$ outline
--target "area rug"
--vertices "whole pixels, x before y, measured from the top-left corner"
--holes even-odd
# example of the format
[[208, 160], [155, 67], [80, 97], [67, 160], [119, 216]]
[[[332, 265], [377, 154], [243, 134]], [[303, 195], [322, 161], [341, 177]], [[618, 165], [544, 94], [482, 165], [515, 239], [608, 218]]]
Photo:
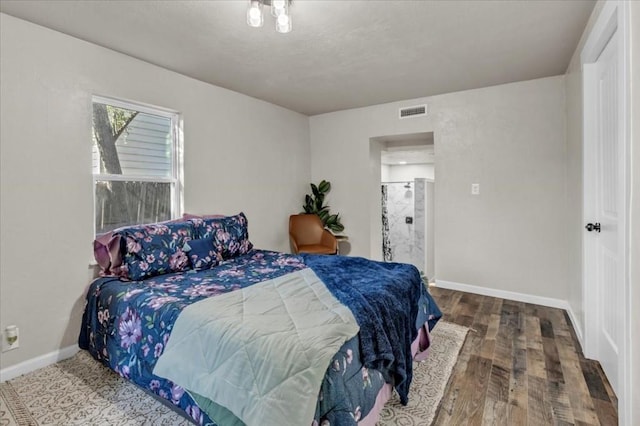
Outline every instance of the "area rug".
[[381, 413], [378, 426], [426, 426], [432, 423], [445, 390], [452, 371], [457, 361], [459, 353], [468, 332], [469, 328], [451, 323], [440, 321], [432, 331], [432, 345], [429, 350], [429, 357], [423, 362], [414, 362], [413, 378], [410, 388], [408, 406], [402, 406], [396, 392]]
[[[0, 384], [0, 426], [93, 425], [191, 425], [191, 423], [158, 401], [97, 362], [85, 351], [81, 351], [71, 358]], [[402, 406], [396, 397], [392, 398], [383, 411], [379, 425], [429, 425], [432, 421], [467, 332], [468, 328], [441, 321], [433, 331], [429, 358], [424, 362], [414, 364], [414, 378], [411, 386], [409, 406]]]

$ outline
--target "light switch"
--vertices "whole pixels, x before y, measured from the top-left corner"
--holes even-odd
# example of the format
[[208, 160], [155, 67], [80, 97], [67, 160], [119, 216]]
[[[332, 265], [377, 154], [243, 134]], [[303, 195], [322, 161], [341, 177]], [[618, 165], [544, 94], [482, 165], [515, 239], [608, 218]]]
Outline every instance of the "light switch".
[[471, 194], [474, 195], [479, 195], [480, 191], [480, 184], [478, 183], [472, 183], [471, 188]]

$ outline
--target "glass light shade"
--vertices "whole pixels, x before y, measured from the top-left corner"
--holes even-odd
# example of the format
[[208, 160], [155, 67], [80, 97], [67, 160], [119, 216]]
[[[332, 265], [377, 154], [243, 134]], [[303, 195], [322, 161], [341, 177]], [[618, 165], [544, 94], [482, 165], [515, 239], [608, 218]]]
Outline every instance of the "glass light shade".
[[291, 17], [288, 13], [282, 13], [277, 17], [276, 22], [276, 31], [280, 33], [288, 33], [292, 30], [292, 26]]
[[272, 0], [271, 3], [271, 13], [274, 17], [278, 17], [280, 14], [284, 13], [288, 13], [288, 0]]
[[249, 5], [247, 12], [247, 24], [252, 27], [262, 27], [264, 22], [263, 7], [263, 0], [250, 0]]

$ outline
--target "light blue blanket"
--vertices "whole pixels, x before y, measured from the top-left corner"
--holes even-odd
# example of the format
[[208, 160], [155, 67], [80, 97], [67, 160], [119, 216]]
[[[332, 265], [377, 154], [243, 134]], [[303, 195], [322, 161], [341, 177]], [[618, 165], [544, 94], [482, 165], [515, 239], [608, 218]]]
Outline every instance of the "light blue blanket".
[[331, 359], [344, 343], [358, 333], [359, 328], [350, 310], [336, 299], [311, 269], [305, 269], [236, 291], [200, 301], [184, 309], [176, 321], [168, 343], [153, 372], [228, 409], [247, 425], [311, 425], [321, 384]]

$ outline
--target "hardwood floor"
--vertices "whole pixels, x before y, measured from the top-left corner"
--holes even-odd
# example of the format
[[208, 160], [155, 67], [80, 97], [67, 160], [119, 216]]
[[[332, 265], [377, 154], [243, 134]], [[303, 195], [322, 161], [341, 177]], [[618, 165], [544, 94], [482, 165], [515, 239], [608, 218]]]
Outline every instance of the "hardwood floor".
[[584, 359], [567, 314], [562, 310], [485, 296], [431, 287], [430, 290], [443, 312], [443, 320], [470, 327], [470, 329], [435, 418], [433, 425], [617, 425], [617, 400], [598, 362]]

